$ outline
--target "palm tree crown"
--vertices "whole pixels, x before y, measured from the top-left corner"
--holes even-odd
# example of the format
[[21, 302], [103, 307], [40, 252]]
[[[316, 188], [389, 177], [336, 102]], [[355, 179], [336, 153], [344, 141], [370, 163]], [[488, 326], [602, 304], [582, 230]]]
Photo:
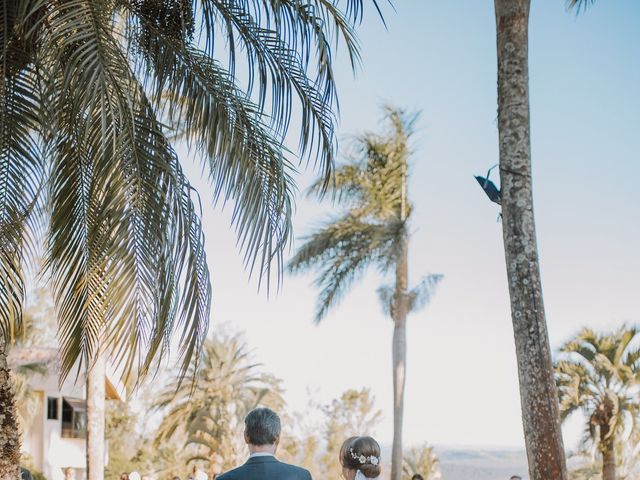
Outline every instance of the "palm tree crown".
[[556, 379], [559, 391], [561, 419], [565, 419], [572, 413], [581, 409], [587, 419], [587, 437], [584, 442], [591, 440], [605, 457], [614, 455], [616, 444], [622, 440], [622, 435], [636, 425], [636, 421], [640, 418], [640, 347], [637, 343], [639, 337], [636, 327], [624, 327], [610, 334], [600, 334], [585, 328], [574, 339], [561, 346], [559, 360], [555, 363]]
[[[364, 272], [368, 266], [374, 265], [384, 274], [395, 267], [402, 252], [403, 240], [407, 235], [407, 225], [413, 209], [407, 197], [406, 186], [408, 171], [409, 141], [416, 118], [401, 111], [387, 107], [385, 111], [385, 119], [390, 127], [386, 134], [366, 133], [356, 138], [353, 161], [337, 168], [329, 188], [337, 204], [347, 207], [344, 214], [327, 222], [324, 227], [304, 239], [305, 243], [291, 260], [288, 267], [293, 274], [317, 267], [321, 269], [315, 281], [320, 290], [315, 318], [317, 322], [321, 321], [332, 307], [340, 301], [349, 288]], [[410, 293], [412, 304], [417, 307], [426, 300], [430, 286], [438, 281], [439, 276], [430, 276]], [[382, 287], [379, 291], [384, 310], [393, 316], [394, 308], [393, 288]], [[322, 180], [311, 186], [311, 192], [316, 193], [322, 189]]]
[[[282, 146], [294, 109], [301, 111], [300, 155], [316, 159], [317, 168], [327, 177], [333, 166], [335, 91], [331, 45], [342, 40], [354, 65], [360, 61], [354, 27], [362, 16], [362, 0], [327, 1], [167, 0], [15, 0], [0, 7], [0, 272], [0, 333], [6, 337], [19, 322], [24, 294], [23, 262], [28, 259], [47, 213], [47, 266], [50, 271], [59, 314], [63, 374], [67, 374], [79, 358], [88, 363], [104, 343], [125, 369], [144, 371], [157, 353], [167, 350], [172, 332], [181, 331], [182, 373], [188, 368], [191, 355], [205, 342], [210, 304], [210, 285], [197, 204], [170, 140], [178, 134], [201, 156], [216, 199], [235, 201], [233, 220], [247, 265], [269, 277], [274, 259], [279, 273], [282, 248], [289, 238], [293, 183], [293, 156]], [[246, 61], [246, 87], [236, 79], [236, 66]]]

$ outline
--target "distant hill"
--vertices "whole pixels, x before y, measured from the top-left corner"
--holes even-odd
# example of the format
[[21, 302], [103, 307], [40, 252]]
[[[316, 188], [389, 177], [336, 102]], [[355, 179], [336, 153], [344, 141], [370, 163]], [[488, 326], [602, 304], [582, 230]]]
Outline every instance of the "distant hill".
[[528, 479], [526, 453], [522, 450], [492, 449], [471, 449], [439, 447], [434, 447], [440, 460], [440, 467], [443, 480], [508, 480], [513, 475], [519, 475], [524, 479]]
[[[525, 451], [516, 449], [485, 448], [471, 447], [449, 447], [435, 445], [435, 450], [440, 462], [440, 468], [442, 475], [442, 480], [508, 480], [513, 475], [520, 475], [524, 480], [528, 480], [528, 469]], [[391, 452], [390, 445], [382, 445], [382, 451], [383, 458], [389, 459]], [[385, 465], [387, 471], [388, 465]]]

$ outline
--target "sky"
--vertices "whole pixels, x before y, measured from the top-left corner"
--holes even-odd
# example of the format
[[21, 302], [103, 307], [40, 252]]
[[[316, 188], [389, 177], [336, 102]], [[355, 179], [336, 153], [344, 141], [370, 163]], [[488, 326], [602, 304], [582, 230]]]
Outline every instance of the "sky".
[[[423, 112], [415, 139], [409, 192], [414, 204], [409, 269], [413, 284], [427, 273], [441, 273], [445, 276], [429, 307], [410, 317], [408, 325], [408, 368], [405, 407], [405, 442], [454, 446], [523, 447], [517, 373], [498, 208], [488, 201], [474, 179], [497, 162], [495, 19], [490, 0], [397, 0], [396, 11], [385, 7], [386, 30], [370, 8], [360, 31], [363, 65], [354, 78], [343, 50], [338, 50], [337, 74], [341, 108], [340, 139], [365, 131], [376, 131], [383, 103]], [[638, 295], [640, 263], [637, 247], [640, 236], [640, 190], [636, 183], [640, 175], [640, 3], [635, 0], [599, 1], [583, 15], [567, 12], [563, 0], [533, 0], [530, 23], [530, 73], [534, 194], [544, 294], [550, 339], [554, 351], [581, 328], [615, 329], [625, 322], [639, 322]], [[213, 286], [212, 330], [242, 331], [262, 368], [283, 379], [289, 409], [304, 413], [310, 401], [327, 403], [347, 389], [369, 387], [385, 417], [375, 433], [382, 444], [392, 442], [391, 338], [393, 325], [379, 307], [375, 291], [384, 280], [374, 273], [366, 277], [318, 327], [312, 322], [316, 293], [310, 276], [285, 277], [281, 291], [268, 297], [244, 269], [229, 223], [230, 208], [223, 212], [209, 204], [202, 215]], [[336, 210], [329, 205], [298, 197], [294, 224], [295, 238], [290, 256], [310, 229]], [[565, 427], [565, 445], [574, 448], [582, 427], [576, 417]], [[187, 171], [205, 199], [209, 190], [193, 167]], [[302, 191], [313, 178], [313, 171], [303, 169], [297, 183]]]

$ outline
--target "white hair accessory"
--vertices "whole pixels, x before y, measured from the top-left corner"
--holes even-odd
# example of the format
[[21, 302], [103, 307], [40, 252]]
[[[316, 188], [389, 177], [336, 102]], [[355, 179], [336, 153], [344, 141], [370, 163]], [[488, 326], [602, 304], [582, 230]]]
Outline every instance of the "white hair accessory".
[[359, 463], [363, 465], [367, 463], [369, 463], [372, 465], [377, 466], [379, 463], [379, 458], [375, 456], [371, 455], [372, 456], [365, 456], [361, 454], [358, 454], [354, 452], [353, 448], [350, 448], [350, 453], [351, 457], [355, 460], [358, 460]]

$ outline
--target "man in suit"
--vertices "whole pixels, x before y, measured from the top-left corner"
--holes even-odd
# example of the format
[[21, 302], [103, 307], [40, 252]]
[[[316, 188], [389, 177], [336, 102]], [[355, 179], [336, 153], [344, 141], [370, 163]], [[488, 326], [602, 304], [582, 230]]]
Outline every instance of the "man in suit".
[[21, 475], [21, 480], [32, 480], [32, 476], [31, 472], [27, 469], [23, 467], [20, 467]]
[[245, 464], [217, 477], [217, 480], [312, 480], [309, 471], [299, 467], [280, 462], [274, 457], [280, 440], [281, 426], [280, 419], [276, 413], [267, 408], [259, 408], [250, 412], [245, 419], [244, 439], [248, 446], [250, 455]]

